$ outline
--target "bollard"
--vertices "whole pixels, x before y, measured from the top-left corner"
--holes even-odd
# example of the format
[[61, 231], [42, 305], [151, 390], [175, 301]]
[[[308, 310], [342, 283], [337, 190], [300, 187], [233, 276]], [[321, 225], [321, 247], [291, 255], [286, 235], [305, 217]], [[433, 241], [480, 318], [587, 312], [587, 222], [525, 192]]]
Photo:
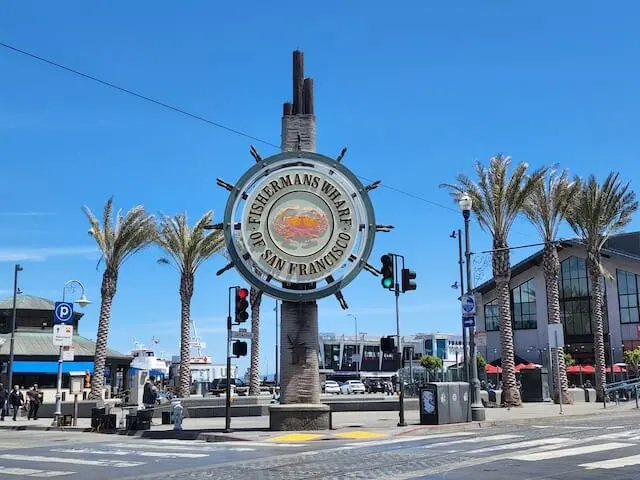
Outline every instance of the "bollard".
[[174, 424], [174, 431], [182, 431], [183, 410], [183, 406], [181, 404], [180, 400], [172, 400], [172, 416]]

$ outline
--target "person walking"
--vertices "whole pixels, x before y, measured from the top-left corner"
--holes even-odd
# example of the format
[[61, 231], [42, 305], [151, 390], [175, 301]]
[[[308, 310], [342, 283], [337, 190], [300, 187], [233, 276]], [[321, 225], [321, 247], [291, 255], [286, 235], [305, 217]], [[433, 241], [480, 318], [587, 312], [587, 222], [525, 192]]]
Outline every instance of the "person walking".
[[34, 384], [32, 388], [27, 393], [29, 400], [28, 421], [32, 418], [37, 421], [38, 411], [42, 402], [42, 392], [38, 389], [38, 384]]
[[143, 395], [143, 402], [144, 406], [148, 409], [153, 408], [156, 404], [158, 394], [157, 392], [157, 388], [154, 384], [155, 378], [150, 376], [146, 381], [144, 386]]
[[5, 413], [5, 409], [8, 408], [7, 402], [9, 394], [9, 392], [8, 391], [4, 389], [4, 387], [2, 383], [0, 383], [0, 421], [4, 421]]
[[9, 396], [9, 403], [13, 410], [13, 421], [16, 421], [17, 414], [20, 408], [24, 403], [24, 397], [22, 393], [19, 388], [19, 385], [14, 385], [13, 389]]

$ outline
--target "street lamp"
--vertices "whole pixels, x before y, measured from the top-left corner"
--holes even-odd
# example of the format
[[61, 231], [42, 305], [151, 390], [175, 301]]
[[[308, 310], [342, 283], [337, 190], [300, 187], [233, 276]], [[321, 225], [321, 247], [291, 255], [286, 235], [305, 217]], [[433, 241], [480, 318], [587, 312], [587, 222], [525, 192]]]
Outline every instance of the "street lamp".
[[[358, 355], [358, 334], [357, 317], [354, 315], [350, 313], [346, 315], [349, 316], [353, 318], [355, 323], [355, 354]], [[356, 371], [359, 371], [361, 366], [361, 356], [359, 362], [355, 362], [356, 364]]]
[[[483, 421], [486, 417], [485, 409], [481, 401], [481, 395], [480, 382], [478, 378], [478, 372], [475, 347], [475, 326], [469, 328], [468, 340], [470, 345], [469, 359], [471, 370], [471, 378], [470, 382], [472, 403], [471, 406], [471, 415], [472, 421]], [[459, 198], [458, 202], [464, 218], [465, 238], [465, 248], [467, 291], [469, 296], [473, 292], [471, 265], [470, 234], [469, 227], [471, 210], [473, 205], [471, 197], [465, 192]]]
[[[17, 294], [19, 293], [18, 282], [18, 272], [22, 271], [23, 267], [17, 263], [14, 268], [14, 284], [13, 295], [12, 318], [10, 341], [10, 354], [8, 370], [8, 387], [10, 391], [13, 387], [13, 375], [14, 355], [15, 333], [16, 328], [17, 300]], [[7, 407], [8, 409], [8, 402]]]
[[[57, 373], [57, 382], [55, 400], [56, 398], [56, 406], [55, 408], [53, 425], [55, 426], [59, 425], [59, 420], [62, 413], [61, 397], [62, 383], [63, 347], [59, 346], [59, 355]], [[68, 280], [63, 287], [62, 302], [66, 301], [66, 290], [71, 287], [72, 292], [77, 285], [81, 290], [81, 295], [79, 299], [74, 302], [83, 308], [92, 303], [87, 298], [85, 294], [85, 289], [82, 283], [77, 280]]]

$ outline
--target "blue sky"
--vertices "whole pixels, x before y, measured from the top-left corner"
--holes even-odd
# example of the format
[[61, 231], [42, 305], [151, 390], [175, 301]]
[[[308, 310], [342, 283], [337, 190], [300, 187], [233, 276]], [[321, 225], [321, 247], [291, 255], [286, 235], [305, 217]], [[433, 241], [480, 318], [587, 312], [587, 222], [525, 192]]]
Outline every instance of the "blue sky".
[[[380, 254], [390, 250], [403, 253], [417, 274], [418, 290], [401, 297], [403, 332], [459, 331], [457, 295], [449, 286], [457, 279], [457, 243], [447, 235], [461, 224], [461, 217], [439, 184], [471, 170], [472, 162], [502, 152], [534, 166], [558, 162], [580, 175], [594, 173], [602, 178], [612, 168], [634, 181], [637, 173], [640, 66], [636, 60], [640, 37], [636, 22], [640, 9], [636, 2], [435, 2], [409, 1], [394, 9], [389, 2], [193, 2], [183, 5], [173, 2], [49, 3], [26, 1], [5, 3], [0, 21], [0, 40], [269, 141], [279, 144], [281, 104], [291, 98], [291, 50], [304, 50], [306, 74], [315, 79], [318, 151], [332, 156], [348, 145], [346, 164], [359, 174], [422, 197], [427, 203], [381, 187], [372, 194], [379, 222], [397, 225], [393, 233], [378, 236], [372, 262], [377, 265]], [[23, 263], [20, 286], [26, 293], [57, 299], [66, 279], [81, 279], [95, 303], [86, 309], [80, 332], [93, 339], [96, 331], [101, 271], [96, 269], [97, 257], [81, 205], [100, 213], [104, 201], [113, 193], [118, 209], [142, 204], [151, 212], [177, 213], [186, 210], [193, 219], [213, 208], [219, 221], [227, 193], [214, 185], [216, 176], [232, 182], [253, 162], [247, 151], [253, 142], [264, 157], [276, 149], [202, 123], [0, 48], [0, 139], [3, 179], [0, 194], [0, 297], [11, 293], [13, 263]], [[154, 335], [161, 340], [159, 350], [176, 353], [179, 321], [178, 277], [173, 269], [155, 263], [162, 254], [152, 247], [123, 265], [113, 310], [110, 345], [127, 352], [135, 339], [148, 343]], [[224, 322], [227, 286], [240, 280], [234, 272], [214, 277], [225, 260], [216, 256], [198, 272], [191, 312], [216, 362], [224, 359]], [[393, 332], [393, 297], [365, 272], [343, 292], [362, 330], [374, 335]], [[332, 298], [320, 301], [320, 331], [353, 332], [353, 322]], [[263, 369], [273, 370], [274, 301], [266, 298], [263, 309]], [[538, 241], [533, 229], [521, 220], [513, 227], [512, 246]], [[490, 237], [473, 227], [473, 249], [490, 248]], [[516, 261], [532, 251], [520, 250], [513, 254]], [[637, 218], [629, 229], [639, 229]]]

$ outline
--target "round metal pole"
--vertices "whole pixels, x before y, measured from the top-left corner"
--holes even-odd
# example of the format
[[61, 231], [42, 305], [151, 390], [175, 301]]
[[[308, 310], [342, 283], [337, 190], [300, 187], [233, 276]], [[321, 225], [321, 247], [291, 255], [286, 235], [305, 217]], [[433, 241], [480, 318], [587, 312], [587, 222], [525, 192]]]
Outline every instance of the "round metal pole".
[[18, 272], [24, 269], [17, 263], [14, 268], [14, 285], [13, 294], [12, 317], [10, 341], [10, 351], [8, 371], [8, 390], [13, 389], [13, 375], [15, 335], [16, 327], [17, 305], [17, 296], [18, 288], [17, 284], [18, 280]]
[[276, 300], [275, 313], [275, 370], [275, 374], [274, 383], [277, 388], [279, 380], [279, 347], [278, 342], [279, 344], [278, 321], [279, 321], [278, 317], [279, 313], [278, 312], [279, 302], [280, 301]]
[[399, 386], [399, 421], [397, 426], [401, 427], [408, 426], [405, 420], [404, 401], [404, 381], [402, 373], [402, 367], [403, 349], [401, 341], [400, 331], [399, 300], [400, 290], [398, 280], [397, 255], [393, 255], [395, 266], [394, 264], [395, 286], [395, 297], [397, 341], [400, 365], [399, 366], [398, 374]]
[[[478, 372], [475, 347], [475, 327], [470, 327], [468, 336], [470, 345], [470, 353], [469, 358], [471, 369], [471, 395], [472, 399], [471, 410], [471, 415], [472, 421], [483, 421], [486, 417], [486, 413], [483, 405], [481, 401], [481, 391], [480, 382], [478, 378]], [[467, 283], [467, 290], [468, 294], [472, 293], [473, 284], [472, 282], [471, 261], [470, 238], [469, 226], [470, 210], [463, 210], [465, 230], [465, 248]]]

